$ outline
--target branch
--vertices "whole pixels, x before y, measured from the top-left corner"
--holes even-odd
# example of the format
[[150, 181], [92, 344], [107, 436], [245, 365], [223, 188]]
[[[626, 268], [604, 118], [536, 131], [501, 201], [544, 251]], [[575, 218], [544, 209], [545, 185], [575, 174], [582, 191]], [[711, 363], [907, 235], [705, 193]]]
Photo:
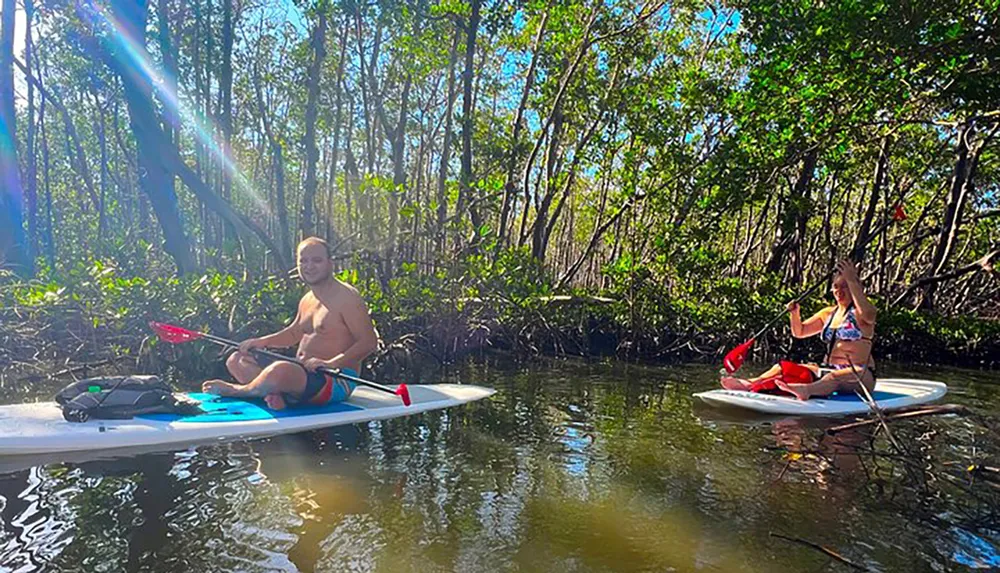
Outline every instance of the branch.
[[[910, 410], [899, 412], [885, 416], [885, 420], [892, 420], [942, 414], [950, 414], [965, 415], [970, 413], [970, 409], [965, 406], [954, 404], [946, 404], [935, 406], [917, 406]], [[826, 433], [830, 435], [834, 435], [841, 432], [880, 423], [878, 419], [869, 419], [856, 422], [839, 425], [827, 429]]]
[[13, 61], [24, 74], [27, 80], [39, 90], [43, 97], [51, 103], [62, 115], [68, 136], [73, 141], [75, 161], [71, 161], [76, 167], [83, 179], [92, 203], [96, 208], [100, 208], [101, 204], [95, 189], [93, 179], [87, 166], [87, 159], [71, 117], [67, 109], [60, 99], [43, 87], [42, 83], [35, 77], [31, 73], [22, 62], [15, 57]]
[[560, 290], [570, 281], [588, 257], [590, 256], [603, 234], [619, 220], [623, 214], [627, 212], [636, 203], [643, 199], [648, 195], [640, 195], [642, 196], [629, 198], [610, 219], [594, 231], [590, 241], [585, 249], [576, 260], [557, 281], [555, 289]]
[[[938, 235], [941, 231], [941, 227], [937, 225], [930, 227], [916, 235], [908, 242], [897, 250], [903, 251], [919, 243], [925, 239]], [[971, 219], [973, 223], [1000, 216], [1000, 208], [988, 209], [973, 215]]]
[[793, 542], [815, 549], [840, 562], [860, 571], [873, 571], [867, 567], [853, 562], [842, 556], [838, 553], [826, 547], [807, 540], [795, 537], [786, 536], [778, 533], [770, 532], [769, 536]]
[[266, 247], [271, 250], [277, 261], [278, 265], [284, 269], [290, 268], [290, 263], [286, 260], [284, 252], [276, 246], [271, 237], [264, 230], [245, 215], [236, 211], [228, 202], [213, 191], [202, 180], [181, 158], [176, 148], [167, 145], [163, 152], [163, 158], [168, 167], [192, 192], [204, 205], [221, 216], [225, 220], [233, 225], [241, 235], [245, 235], [251, 233], [257, 236]]
[[981, 270], [985, 272], [992, 272], [994, 260], [1000, 255], [1000, 248], [987, 254], [981, 258], [964, 266], [946, 273], [921, 278], [910, 284], [904, 292], [892, 302], [892, 306], [898, 305], [913, 293], [917, 289], [924, 286], [954, 279], [974, 271]]

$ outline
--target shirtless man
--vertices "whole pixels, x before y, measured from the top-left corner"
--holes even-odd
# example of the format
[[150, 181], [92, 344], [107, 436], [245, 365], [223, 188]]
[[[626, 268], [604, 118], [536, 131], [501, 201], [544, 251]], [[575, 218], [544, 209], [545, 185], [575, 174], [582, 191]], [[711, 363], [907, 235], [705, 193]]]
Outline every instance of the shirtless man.
[[[328, 243], [316, 237], [308, 237], [297, 246], [298, 274], [310, 289], [299, 302], [297, 315], [291, 325], [276, 333], [243, 341], [225, 363], [238, 385], [215, 379], [203, 383], [203, 392], [225, 396], [244, 397], [263, 397], [272, 409], [283, 409], [286, 405], [286, 397], [297, 403], [322, 404], [345, 400], [353, 391], [355, 385], [345, 380], [320, 373], [315, 370], [323, 366], [355, 376], [363, 359], [377, 348], [378, 337], [364, 302], [355, 288], [334, 278]], [[292, 346], [298, 342], [297, 358], [303, 362], [304, 367], [292, 362], [253, 357], [252, 348], [279, 348]]]

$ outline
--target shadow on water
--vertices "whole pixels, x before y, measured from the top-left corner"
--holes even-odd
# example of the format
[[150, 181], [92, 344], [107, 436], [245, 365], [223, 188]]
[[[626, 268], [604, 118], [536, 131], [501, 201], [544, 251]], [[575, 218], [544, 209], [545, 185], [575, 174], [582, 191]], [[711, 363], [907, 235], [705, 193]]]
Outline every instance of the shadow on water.
[[[927, 418], [893, 426], [898, 438], [935, 467], [934, 479], [912, 481], [904, 459], [885, 455], [884, 439], [864, 429], [827, 436], [828, 421], [748, 417], [695, 404], [691, 394], [714, 384], [712, 369], [698, 366], [660, 368], [550, 361], [518, 371], [493, 364], [471, 365], [441, 376], [443, 382], [466, 381], [499, 389], [491, 400], [415, 417], [246, 442], [204, 445], [179, 451], [137, 452], [111, 459], [57, 457], [0, 460], [0, 569], [18, 571], [806, 571], [840, 568], [819, 552], [769, 536], [772, 531], [825, 545], [852, 561], [877, 571], [932, 571], [999, 566], [992, 488], [969, 482], [968, 462], [997, 459], [997, 439], [961, 417]], [[957, 392], [949, 399], [992, 413], [998, 403], [996, 376], [958, 371], [919, 374], [947, 380]]]

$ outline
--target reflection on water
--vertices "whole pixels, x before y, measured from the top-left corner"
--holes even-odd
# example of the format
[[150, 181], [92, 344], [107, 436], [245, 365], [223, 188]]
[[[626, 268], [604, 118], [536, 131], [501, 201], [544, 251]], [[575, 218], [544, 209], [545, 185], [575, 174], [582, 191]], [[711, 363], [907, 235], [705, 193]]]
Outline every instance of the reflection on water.
[[[463, 381], [496, 387], [499, 393], [489, 401], [416, 417], [267, 439], [100, 460], [0, 460], [0, 571], [816, 571], [829, 565], [827, 556], [771, 537], [771, 531], [827, 545], [853, 561], [880, 571], [931, 571], [1000, 566], [994, 520], [968, 503], [960, 463], [972, 456], [995, 455], [996, 445], [973, 435], [977, 429], [961, 418], [931, 418], [913, 423], [915, 434], [901, 436], [930, 457], [955, 460], [955, 486], [922, 485], [953, 500], [954, 514], [909, 498], [897, 479], [898, 461], [857, 454], [875, 447], [867, 431], [824, 435], [825, 422], [752, 418], [692, 404], [691, 393], [713, 384], [710, 367], [644, 368], [557, 362], [513, 372], [477, 364], [448, 374], [443, 381]], [[1000, 398], [990, 375], [940, 371], [921, 376], [943, 378], [957, 390], [949, 400], [992, 411]]]

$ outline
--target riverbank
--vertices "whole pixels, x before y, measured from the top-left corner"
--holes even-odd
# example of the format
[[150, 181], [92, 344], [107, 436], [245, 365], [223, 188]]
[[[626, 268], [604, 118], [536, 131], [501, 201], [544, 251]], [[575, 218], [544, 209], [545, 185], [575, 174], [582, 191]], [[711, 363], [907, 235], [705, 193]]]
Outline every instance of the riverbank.
[[[793, 294], [779, 289], [769, 293], [746, 292], [730, 281], [698, 299], [667, 297], [651, 283], [627, 292], [553, 292], [529, 272], [457, 277], [412, 273], [403, 275], [386, 284], [346, 272], [340, 277], [358, 286], [369, 305], [384, 344], [373, 361], [374, 368], [396, 371], [429, 361], [445, 365], [486, 350], [504, 351], [516, 357], [555, 355], [609, 358], [648, 363], [699, 362], [718, 365], [723, 353], [770, 319]], [[296, 280], [273, 276], [244, 280], [229, 274], [209, 273], [198, 276], [155, 278], [124, 275], [115, 268], [94, 263], [54, 280], [21, 282], [8, 276], [0, 285], [0, 369], [16, 369], [42, 376], [129, 360], [139, 369], [155, 369], [150, 361], [165, 361], [190, 372], [207, 372], [219, 364], [217, 348], [205, 345], [168, 346], [158, 343], [147, 326], [149, 320], [171, 322], [237, 339], [275, 330], [290, 322], [303, 288]], [[1000, 321], [964, 316], [942, 316], [880, 305], [876, 347], [877, 358], [902, 362], [991, 369], [1000, 365]], [[793, 341], [784, 326], [776, 326], [758, 340], [752, 358], [763, 362], [779, 357], [807, 358], [823, 352], [818, 341]], [[806, 313], [827, 303], [818, 298], [804, 302]]]

